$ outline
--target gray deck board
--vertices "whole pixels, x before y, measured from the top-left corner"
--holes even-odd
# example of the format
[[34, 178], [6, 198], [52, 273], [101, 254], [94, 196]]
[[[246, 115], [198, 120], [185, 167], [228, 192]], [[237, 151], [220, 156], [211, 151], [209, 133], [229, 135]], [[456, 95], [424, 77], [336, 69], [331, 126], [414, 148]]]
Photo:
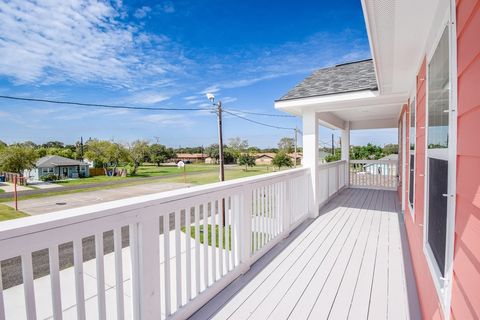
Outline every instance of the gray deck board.
[[391, 191], [360, 189], [346, 189], [324, 206], [318, 218], [303, 226], [301, 232], [294, 233], [295, 237], [280, 243], [274, 256], [268, 256], [257, 261], [250, 271], [224, 290], [191, 318], [195, 319], [401, 319], [419, 319], [417, 298], [415, 294], [415, 284], [409, 283], [412, 279], [408, 248], [403, 224], [396, 193]]

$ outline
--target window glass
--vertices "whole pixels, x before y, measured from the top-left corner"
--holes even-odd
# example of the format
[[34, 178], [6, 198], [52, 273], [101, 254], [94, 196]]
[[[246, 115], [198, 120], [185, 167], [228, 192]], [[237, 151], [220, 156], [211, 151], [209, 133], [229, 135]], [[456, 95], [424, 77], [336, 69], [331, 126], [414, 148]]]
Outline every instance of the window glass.
[[409, 176], [409, 202], [411, 207], [413, 207], [414, 199], [414, 190], [415, 168], [415, 145], [416, 137], [415, 124], [416, 118], [415, 120], [416, 115], [415, 111], [416, 107], [415, 101], [414, 99], [410, 105], [410, 152], [409, 167], [410, 171]]
[[448, 148], [448, 131], [449, 91], [450, 87], [449, 76], [449, 51], [448, 28], [446, 28], [443, 33], [439, 43], [429, 64], [428, 73], [428, 149]]

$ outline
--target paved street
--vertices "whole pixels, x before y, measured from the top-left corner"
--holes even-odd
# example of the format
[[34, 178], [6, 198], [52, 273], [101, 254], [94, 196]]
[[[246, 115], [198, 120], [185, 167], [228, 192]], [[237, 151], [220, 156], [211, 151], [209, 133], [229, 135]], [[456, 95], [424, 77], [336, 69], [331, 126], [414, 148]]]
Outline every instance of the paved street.
[[[166, 191], [190, 186], [189, 184], [179, 183], [173, 183], [157, 182], [155, 183], [149, 183], [138, 185], [122, 187], [111, 189], [91, 191], [68, 194], [34, 199], [23, 200], [19, 201], [19, 210], [31, 215], [35, 215], [58, 211], [62, 210], [90, 205], [104, 202], [117, 200], [121, 199]], [[14, 202], [7, 202], [6, 205], [14, 207]]]

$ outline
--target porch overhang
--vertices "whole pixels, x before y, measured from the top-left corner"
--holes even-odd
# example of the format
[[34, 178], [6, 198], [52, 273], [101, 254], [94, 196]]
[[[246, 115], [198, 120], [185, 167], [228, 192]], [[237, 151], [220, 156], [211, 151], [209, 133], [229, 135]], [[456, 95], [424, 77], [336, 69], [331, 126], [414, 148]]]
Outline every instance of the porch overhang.
[[327, 95], [313, 97], [284, 100], [279, 100], [275, 102], [275, 108], [282, 111], [295, 115], [301, 115], [307, 112], [314, 112], [318, 114], [318, 121], [323, 126], [334, 129], [344, 129], [348, 121], [351, 130], [386, 128], [396, 128], [402, 105], [408, 100], [408, 94], [386, 94], [380, 95], [378, 91], [366, 90], [353, 92]]

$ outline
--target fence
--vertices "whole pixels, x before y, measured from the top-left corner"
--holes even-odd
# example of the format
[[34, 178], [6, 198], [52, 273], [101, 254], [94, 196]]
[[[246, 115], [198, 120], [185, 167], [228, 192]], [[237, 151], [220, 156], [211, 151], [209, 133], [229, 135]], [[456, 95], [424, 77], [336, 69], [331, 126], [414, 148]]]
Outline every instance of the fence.
[[0, 176], [6, 177], [5, 178], [5, 182], [15, 183], [14, 182], [15, 177], [17, 180], [17, 184], [20, 185], [25, 186], [27, 185], [27, 181], [26, 177], [24, 177], [17, 173], [4, 172], [0, 172]]
[[376, 189], [397, 190], [398, 178], [397, 161], [393, 160], [350, 160], [350, 169], [349, 167], [350, 183], [350, 187], [371, 188]]
[[[143, 319], [187, 318], [248, 268], [308, 216], [307, 208], [310, 182], [309, 169], [293, 169], [254, 177], [133, 198], [59, 212], [55, 215], [43, 215], [0, 223], [0, 274], [4, 281], [0, 286], [0, 319], [32, 319], [52, 317], [56, 319], [124, 318]], [[336, 179], [335, 186], [339, 187], [343, 183]]]

